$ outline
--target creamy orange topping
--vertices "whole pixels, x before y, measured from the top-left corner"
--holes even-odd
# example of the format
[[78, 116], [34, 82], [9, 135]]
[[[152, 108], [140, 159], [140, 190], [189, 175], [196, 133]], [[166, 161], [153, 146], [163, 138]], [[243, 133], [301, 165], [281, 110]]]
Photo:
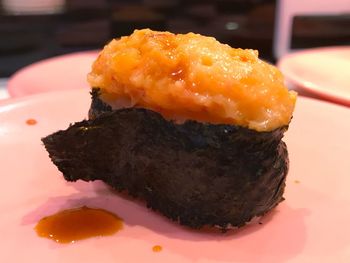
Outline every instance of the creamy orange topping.
[[181, 121], [188, 119], [218, 124], [235, 124], [259, 131], [269, 131], [289, 123], [293, 112], [296, 99], [296, 93], [289, 91], [284, 84], [284, 78], [277, 68], [259, 59], [257, 50], [250, 50], [236, 49], [220, 43], [213, 38], [192, 33], [176, 35], [168, 32], [158, 32], [145, 29], [135, 31], [132, 35], [113, 40], [104, 48], [93, 65], [88, 77], [91, 87], [97, 87], [101, 89], [103, 99], [108, 103], [125, 107], [140, 107], [157, 111], [166, 118]]

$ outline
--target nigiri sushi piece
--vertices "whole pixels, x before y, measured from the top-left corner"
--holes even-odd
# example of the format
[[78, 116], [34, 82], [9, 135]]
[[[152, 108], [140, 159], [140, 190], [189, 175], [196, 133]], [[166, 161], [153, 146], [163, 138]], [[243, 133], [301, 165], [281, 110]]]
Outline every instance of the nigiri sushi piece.
[[125, 191], [130, 195], [144, 200], [148, 207], [183, 225], [195, 228], [206, 226], [215, 226], [223, 229], [243, 226], [254, 217], [264, 215], [282, 201], [289, 164], [287, 148], [282, 138], [291, 120], [297, 95], [286, 88], [282, 74], [273, 66], [259, 59], [257, 51], [236, 49], [220, 43], [213, 38], [191, 33], [177, 35], [167, 32], [157, 32], [146, 29], [135, 31], [132, 35], [115, 40], [106, 45], [94, 63], [88, 77], [91, 88], [92, 100], [88, 119], [71, 125], [65, 130], [54, 133], [42, 139], [51, 159], [68, 181], [84, 180], [88, 181], [101, 180], [119, 191]]

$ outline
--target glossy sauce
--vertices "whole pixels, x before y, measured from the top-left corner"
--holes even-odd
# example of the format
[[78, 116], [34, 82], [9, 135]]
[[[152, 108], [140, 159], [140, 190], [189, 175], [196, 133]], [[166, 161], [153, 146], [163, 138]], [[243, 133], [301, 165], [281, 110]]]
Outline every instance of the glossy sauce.
[[33, 125], [37, 124], [37, 121], [34, 119], [28, 119], [27, 121], [26, 119], [26, 124], [29, 125]]
[[154, 245], [156, 246], [153, 246], [152, 250], [154, 251], [152, 252], [158, 252], [162, 251], [162, 246], [158, 245]]
[[119, 217], [112, 213], [102, 209], [89, 208], [84, 206], [79, 208], [66, 210], [57, 213], [47, 217], [42, 218], [35, 227], [38, 236], [48, 238], [60, 243], [73, 243], [76, 241], [93, 237], [98, 237], [111, 235], [117, 232], [123, 228], [123, 221]]

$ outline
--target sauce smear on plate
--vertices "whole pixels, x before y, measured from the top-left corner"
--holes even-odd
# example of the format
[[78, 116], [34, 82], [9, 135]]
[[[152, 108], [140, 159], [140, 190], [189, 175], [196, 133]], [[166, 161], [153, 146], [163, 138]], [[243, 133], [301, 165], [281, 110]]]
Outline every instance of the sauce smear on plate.
[[37, 121], [34, 119], [28, 119], [27, 121], [26, 119], [26, 124], [29, 125], [33, 125], [37, 124]]
[[156, 245], [152, 247], [153, 252], [158, 252], [162, 251], [162, 246], [158, 245]]
[[89, 208], [85, 206], [79, 208], [71, 209], [62, 211], [47, 217], [42, 218], [35, 227], [37, 234], [41, 237], [45, 237], [53, 240], [59, 243], [73, 243], [78, 240], [86, 239], [92, 237], [112, 235], [123, 228], [123, 222], [121, 218], [112, 213], [102, 209]]

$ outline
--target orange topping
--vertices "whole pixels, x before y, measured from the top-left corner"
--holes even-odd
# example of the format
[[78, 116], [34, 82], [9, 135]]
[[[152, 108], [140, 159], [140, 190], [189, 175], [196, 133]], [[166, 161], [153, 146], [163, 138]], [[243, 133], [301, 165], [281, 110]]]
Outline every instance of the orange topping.
[[258, 59], [258, 52], [253, 50], [236, 49], [220, 43], [211, 37], [207, 37], [192, 33], [176, 35], [168, 32], [157, 32], [146, 29], [135, 31], [132, 35], [115, 40], [106, 45], [93, 65], [88, 77], [91, 87], [99, 87], [102, 91], [102, 98], [108, 103], [112, 104], [117, 101], [129, 101], [128, 107], [140, 107], [150, 109], [158, 112], [168, 119], [183, 120], [189, 119], [218, 124], [235, 124], [261, 131], [269, 131], [289, 123], [293, 112], [297, 94], [288, 90], [284, 84], [284, 78], [277, 68], [263, 61]]

